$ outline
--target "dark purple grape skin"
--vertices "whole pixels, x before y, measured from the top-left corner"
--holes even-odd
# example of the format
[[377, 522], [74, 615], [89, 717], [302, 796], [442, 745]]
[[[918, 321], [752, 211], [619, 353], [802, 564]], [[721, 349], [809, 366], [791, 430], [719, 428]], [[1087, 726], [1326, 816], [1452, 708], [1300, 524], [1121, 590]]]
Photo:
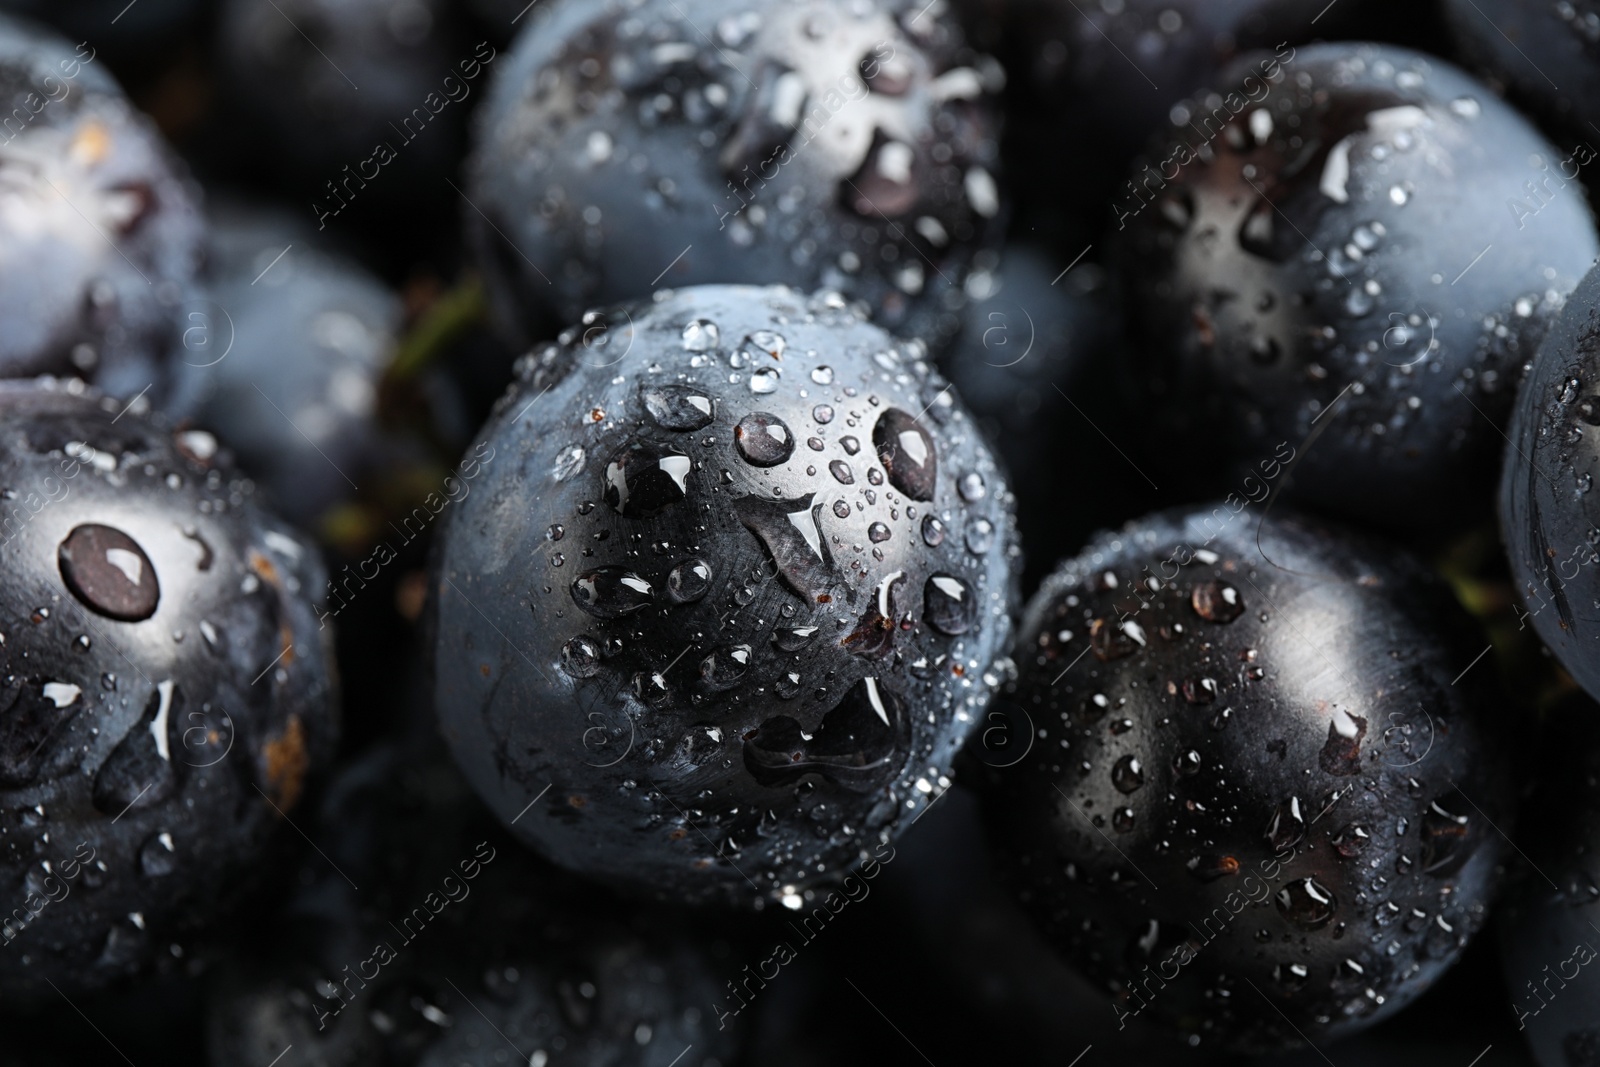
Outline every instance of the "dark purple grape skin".
[[72, 43], [21, 20], [0, 15], [0, 115], [8, 116], [0, 137], [0, 160], [8, 174], [0, 220], [0, 317], [8, 324], [0, 340], [0, 378], [24, 378], [43, 374], [81, 377], [114, 394], [156, 402], [166, 397], [174, 352], [181, 351], [184, 311], [194, 303], [203, 236], [198, 189], [150, 120], [131, 105], [91, 42]]
[[231, 910], [270, 880], [278, 852], [294, 839], [284, 820], [331, 759], [338, 728], [331, 640], [310, 597], [324, 582], [316, 547], [256, 504], [253, 490], [204, 431], [170, 429], [71, 383], [0, 384], [0, 524], [4, 536], [0, 642], [0, 817], [10, 829], [0, 840], [0, 884], [12, 887], [0, 960], [0, 993], [8, 1005], [46, 1000], [99, 989], [155, 964], [177, 966], [187, 945], [214, 935]]
[[400, 297], [358, 265], [333, 251], [332, 242], [295, 214], [223, 200], [209, 211], [208, 315], [191, 329], [175, 398], [164, 407], [168, 415], [226, 429], [228, 445], [241, 466], [257, 480], [278, 511], [305, 529], [316, 529], [330, 511], [353, 500], [362, 481], [370, 484], [384, 459], [395, 460], [402, 454], [380, 429], [377, 408], [382, 379], [398, 348], [404, 315]]
[[1058, 950], [1113, 995], [1118, 1017], [1160, 1021], [1195, 1042], [1230, 1051], [1264, 1051], [1351, 1035], [1399, 1011], [1439, 978], [1486, 919], [1510, 828], [1510, 783], [1495, 732], [1507, 709], [1490, 676], [1451, 686], [1485, 644], [1444, 585], [1399, 550], [1278, 509], [1258, 530], [1259, 514], [1219, 506], [1159, 513], [1102, 536], [1058, 569], [1028, 606], [1015, 644], [1019, 677], [995, 707], [1008, 712], [1007, 732], [1029, 744], [1010, 753], [991, 730], [970, 748], [989, 768], [983, 781], [994, 859]]
[[1387, 46], [1331, 44], [1303, 47], [1287, 59], [1243, 60], [1224, 80], [1239, 90], [1179, 106], [1170, 141], [1158, 139], [1135, 178], [1142, 190], [1119, 203], [1119, 257], [1129, 287], [1134, 387], [1166, 449], [1207, 450], [1212, 492], [1285, 440], [1305, 452], [1286, 492], [1308, 507], [1408, 536], [1438, 537], [1488, 514], [1504, 425], [1524, 366], [1568, 293], [1600, 252], [1592, 218], [1578, 185], [1554, 180], [1547, 203], [1516, 210], [1526, 181], [1549, 181], [1564, 155], [1486, 88], [1441, 60]]
[[708, 285], [596, 313], [532, 356], [479, 439], [484, 471], [450, 517], [435, 571], [435, 698], [443, 735], [478, 791], [520, 839], [559, 864], [613, 885], [676, 900], [762, 907], [841, 874], [907, 827], [938, 785], [996, 683], [990, 670], [1006, 643], [1018, 569], [1010, 490], [969, 416], [928, 364], [922, 343], [894, 339], [836, 293], [807, 297], [787, 289]]
[[1596, 340], [1600, 317], [1600, 271], [1591, 271], [1577, 288], [1539, 350], [1518, 397], [1509, 432], [1500, 497], [1501, 526], [1521, 607], [1519, 626], [1531, 625], [1562, 665], [1592, 697], [1600, 694], [1600, 622], [1595, 621], [1600, 593], [1600, 507], [1591, 493], [1600, 465], [1600, 348]]
[[596, 305], [641, 297], [657, 285], [784, 284], [808, 291], [827, 286], [869, 303], [879, 324], [936, 345], [956, 327], [964, 279], [975, 251], [998, 241], [1003, 206], [996, 178], [998, 121], [992, 96], [1002, 80], [997, 63], [971, 52], [950, 15], [907, 0], [830, 1], [807, 8], [774, 0], [653, 0], [644, 6], [587, 0], [553, 0], [529, 12], [478, 120], [463, 218], [500, 327], [520, 345], [543, 339], [546, 320], [565, 325]]

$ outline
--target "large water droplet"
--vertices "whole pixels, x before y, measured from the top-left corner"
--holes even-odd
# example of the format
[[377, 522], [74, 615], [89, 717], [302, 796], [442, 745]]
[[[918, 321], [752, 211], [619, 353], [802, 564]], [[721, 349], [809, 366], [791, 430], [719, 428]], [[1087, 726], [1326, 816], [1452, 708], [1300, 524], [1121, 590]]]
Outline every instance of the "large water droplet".
[[667, 579], [667, 594], [673, 602], [681, 604], [698, 601], [706, 595], [711, 585], [712, 571], [709, 565], [700, 559], [689, 559], [678, 564], [669, 573]]
[[682, 332], [683, 347], [686, 351], [701, 353], [715, 349], [720, 342], [720, 330], [714, 321], [701, 318], [693, 320], [685, 326]]
[[624, 517], [638, 519], [654, 517], [687, 498], [686, 479], [692, 469], [692, 460], [682, 453], [637, 441], [620, 449], [613, 455], [606, 468], [604, 495], [605, 502]]
[[647, 704], [658, 705], [666, 701], [671, 695], [671, 690], [663, 673], [659, 671], [642, 671], [634, 674], [632, 680], [632, 688], [636, 697]]
[[1364, 827], [1354, 824], [1349, 824], [1337, 831], [1331, 843], [1340, 856], [1346, 859], [1356, 858], [1364, 852], [1370, 841], [1370, 835]]
[[1146, 641], [1142, 627], [1132, 619], [1118, 620], [1103, 617], [1092, 620], [1090, 624], [1090, 642], [1092, 651], [1101, 662], [1109, 662], [1126, 657], [1145, 645]]
[[121, 621], [140, 621], [153, 616], [159, 602], [160, 590], [155, 570], [142, 548], [128, 535], [113, 527], [97, 524], [84, 524], [73, 529], [58, 548], [58, 564], [62, 578], [75, 597], [98, 614]]
[[1275, 853], [1280, 853], [1300, 842], [1304, 837], [1307, 825], [1298, 797], [1291, 797], [1277, 806], [1265, 831], [1265, 837], [1269, 845]]
[[694, 431], [709, 425], [714, 419], [715, 405], [713, 399], [697, 388], [682, 384], [668, 383], [645, 388], [640, 394], [650, 417], [662, 428], [676, 432]]
[[586, 455], [585, 450], [578, 446], [569, 446], [559, 453], [552, 468], [552, 475], [557, 482], [566, 481], [581, 471], [585, 463]]
[[757, 330], [746, 337], [746, 344], [755, 350], [765, 354], [775, 360], [781, 360], [787, 348], [787, 340], [781, 335], [775, 332], [766, 330]]
[[932, 501], [937, 482], [937, 457], [933, 438], [914, 416], [898, 408], [888, 408], [878, 419], [873, 430], [874, 447], [892, 485], [912, 500]]
[[734, 429], [735, 445], [741, 457], [753, 466], [767, 468], [784, 462], [792, 455], [795, 445], [795, 438], [785, 423], [775, 415], [759, 412], [746, 415]]
[[965, 542], [969, 552], [975, 555], [983, 555], [989, 551], [993, 545], [995, 531], [994, 525], [986, 518], [980, 516], [974, 518], [967, 526], [965, 537]]
[[1236, 619], [1244, 610], [1244, 605], [1237, 589], [1226, 581], [1214, 580], [1196, 585], [1191, 596], [1191, 604], [1196, 614], [1209, 621], [1220, 623], [1228, 623]]
[[1111, 774], [1113, 784], [1122, 794], [1130, 794], [1138, 790], [1145, 782], [1145, 774], [1141, 763], [1135, 755], [1125, 755], [1114, 764]]
[[733, 687], [743, 678], [750, 664], [752, 653], [751, 646], [742, 644], [716, 650], [701, 661], [699, 673], [702, 681], [708, 689], [719, 691]]
[[946, 574], [935, 574], [925, 583], [923, 616], [926, 622], [936, 630], [950, 636], [958, 636], [969, 632], [977, 619], [977, 600], [965, 580]]
[[605, 566], [584, 573], [574, 580], [570, 588], [571, 597], [578, 606], [595, 617], [606, 620], [620, 618], [641, 610], [650, 605], [653, 599], [653, 590], [649, 582], [622, 566]]
[[1300, 928], [1307, 930], [1314, 930], [1326, 925], [1335, 913], [1338, 904], [1333, 893], [1311, 876], [1289, 882], [1274, 898], [1279, 913]]
[[170, 833], [162, 832], [147, 839], [141, 847], [139, 853], [139, 865], [142, 873], [148, 878], [161, 878], [170, 875], [176, 868], [175, 846]]
[[856, 792], [872, 792], [892, 780], [910, 753], [910, 724], [904, 699], [869, 676], [856, 683], [809, 736], [795, 719], [784, 715], [766, 720], [755, 734], [744, 742], [745, 766], [762, 785], [772, 787], [786, 786], [807, 774], [817, 774], [841, 788]]
[[780, 628], [775, 630], [772, 636], [772, 642], [780, 650], [784, 652], [795, 652], [807, 646], [818, 632], [818, 626], [805, 626], [792, 628]]

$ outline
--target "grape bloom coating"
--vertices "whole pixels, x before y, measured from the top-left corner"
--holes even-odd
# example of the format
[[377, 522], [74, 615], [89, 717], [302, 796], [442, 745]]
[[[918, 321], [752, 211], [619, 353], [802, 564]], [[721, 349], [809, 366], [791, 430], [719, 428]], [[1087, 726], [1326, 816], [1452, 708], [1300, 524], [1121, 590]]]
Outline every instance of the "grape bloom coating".
[[972, 421], [928, 363], [923, 344], [891, 337], [835, 292], [808, 297], [784, 288], [713, 286], [657, 294], [654, 300], [595, 313], [520, 364], [520, 377], [482, 433], [499, 458], [449, 519], [436, 572], [435, 698], [444, 736], [478, 791], [524, 841], [566, 867], [669, 898], [801, 905], [806, 884], [843, 874], [908, 825], [948, 782], [948, 766], [1003, 674], [1018, 560], [1011, 493]]

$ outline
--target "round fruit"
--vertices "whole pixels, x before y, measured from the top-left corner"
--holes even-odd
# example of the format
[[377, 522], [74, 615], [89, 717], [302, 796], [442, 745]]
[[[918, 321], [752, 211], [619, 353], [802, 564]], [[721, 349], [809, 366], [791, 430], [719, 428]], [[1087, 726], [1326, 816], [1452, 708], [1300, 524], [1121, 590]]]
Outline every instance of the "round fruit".
[[1224, 78], [1236, 90], [1178, 106], [1169, 135], [1135, 177], [1139, 189], [1118, 206], [1122, 265], [1136, 299], [1130, 310], [1138, 384], [1175, 441], [1252, 465], [1285, 441], [1296, 446], [1318, 433], [1295, 472], [1292, 493], [1308, 504], [1383, 527], [1429, 532], [1454, 529], [1486, 508], [1502, 432], [1523, 366], [1568, 293], [1600, 252], [1593, 223], [1578, 187], [1555, 176], [1562, 154], [1484, 87], [1439, 60], [1397, 48], [1342, 44], [1307, 47], [1282, 62], [1248, 60]]
[[0, 164], [7, 178], [0, 190], [0, 317], [8, 325], [0, 338], [0, 376], [73, 375], [92, 380], [107, 391], [132, 396], [150, 388], [149, 400], [165, 394], [168, 354], [179, 345], [181, 308], [190, 291], [201, 254], [202, 224], [192, 184], [151, 123], [134, 109], [88, 43], [74, 45], [29, 25], [0, 15], [0, 113], [10, 117], [0, 134]]
[[349, 500], [381, 450], [375, 409], [381, 378], [395, 354], [403, 316], [399, 298], [366, 272], [320, 247], [311, 228], [270, 212], [233, 207], [213, 214], [210, 305], [194, 317], [186, 336], [183, 403], [167, 407], [208, 426], [226, 427], [229, 447], [287, 517], [309, 528], [334, 505]]
[[215, 439], [200, 430], [175, 434], [83, 389], [0, 384], [0, 531], [5, 579], [0, 585], [0, 660], [5, 666], [0, 697], [0, 886], [7, 886], [0, 940], [0, 993], [10, 1000], [99, 987], [159, 957], [182, 955], [174, 939], [200, 931], [249, 887], [249, 872], [285, 834], [284, 819], [336, 741], [330, 631], [322, 630], [310, 596], [324, 581], [316, 549], [252, 503], [250, 485], [217, 459]]
[[1501, 502], [1502, 530], [1509, 552], [1513, 576], [1525, 608], [1519, 615], [1521, 625], [1530, 623], [1568, 671], [1592, 695], [1600, 695], [1600, 625], [1593, 616], [1600, 603], [1600, 507], [1590, 494], [1600, 467], [1600, 353], [1596, 329], [1600, 306], [1600, 271], [1593, 271], [1583, 280], [1540, 349], [1518, 398], [1505, 457]]
[[1593, 1063], [1600, 1052], [1600, 1022], [1593, 1009], [1600, 989], [1600, 969], [1590, 966], [1600, 954], [1600, 893], [1594, 861], [1600, 838], [1600, 707], [1576, 692], [1550, 714], [1542, 743], [1544, 771], [1524, 809], [1535, 813], [1520, 844], [1525, 857], [1509, 883], [1506, 903], [1497, 917], [1506, 988], [1518, 1027], [1541, 1067], [1571, 1067]]
[[998, 238], [995, 121], [990, 95], [1000, 80], [998, 66], [969, 52], [952, 18], [913, 0], [805, 0], [648, 0], [644, 2], [557, 0], [533, 12], [485, 107], [470, 168], [471, 204], [464, 217], [502, 327], [524, 344], [539, 337], [541, 311], [568, 323], [596, 304], [638, 298], [658, 284], [729, 282], [834, 288], [868, 302], [880, 323], [932, 342], [962, 298], [962, 283], [975, 248]]
[[1030, 743], [1025, 752], [990, 760], [988, 814], [996, 856], [1057, 948], [1115, 995], [1119, 1018], [1149, 1013], [1185, 1033], [1238, 1050], [1261, 1050], [1329, 1039], [1367, 1026], [1410, 1002], [1446, 970], [1484, 920], [1499, 870], [1510, 791], [1486, 724], [1506, 711], [1483, 667], [1471, 685], [1452, 685], [1482, 647], [1445, 587], [1396, 550], [1296, 518], [1260, 519], [1224, 504], [1212, 509], [1164, 512], [1104, 535], [1059, 568], [1028, 607], [1017, 643], [1020, 678], [996, 707]]
[[479, 792], [523, 840], [567, 867], [679, 900], [794, 901], [805, 884], [837, 876], [910, 824], [939, 784], [997, 681], [989, 671], [1008, 640], [1017, 555], [1010, 491], [969, 417], [927, 363], [921, 342], [896, 340], [836, 293], [805, 297], [788, 289], [714, 286], [658, 294], [653, 301], [596, 313], [524, 362], [520, 378], [483, 432], [474, 454], [495, 460], [450, 516], [437, 573], [436, 703], [446, 739]]

